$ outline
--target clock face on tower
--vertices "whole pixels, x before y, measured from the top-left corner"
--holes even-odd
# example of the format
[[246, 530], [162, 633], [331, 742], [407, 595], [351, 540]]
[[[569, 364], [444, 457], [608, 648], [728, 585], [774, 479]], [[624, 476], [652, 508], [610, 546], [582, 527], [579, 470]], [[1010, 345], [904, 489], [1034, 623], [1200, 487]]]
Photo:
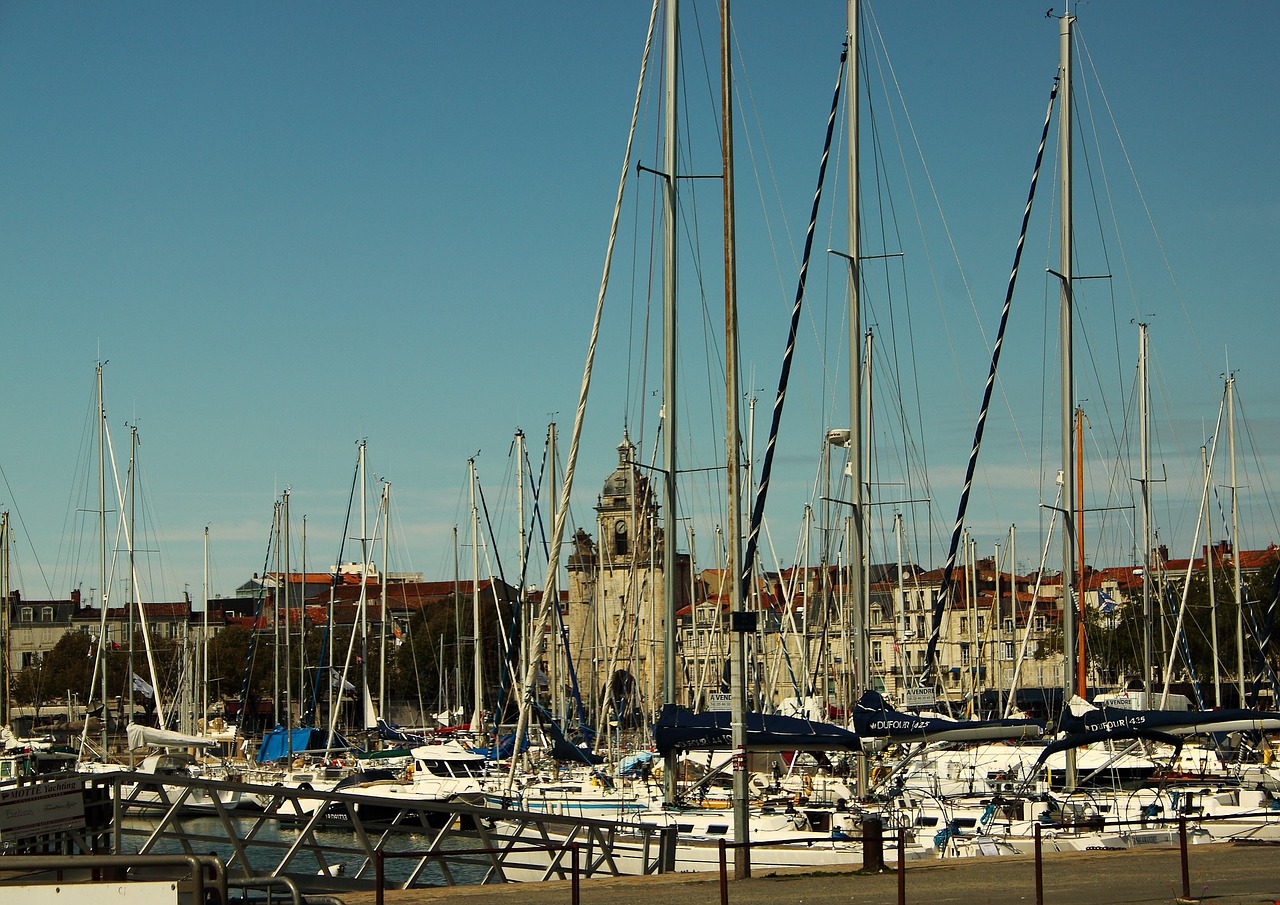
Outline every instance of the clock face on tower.
[[623, 556], [627, 555], [628, 551], [628, 535], [626, 523], [622, 520], [618, 520], [615, 524], [614, 529], [614, 550], [615, 554]]

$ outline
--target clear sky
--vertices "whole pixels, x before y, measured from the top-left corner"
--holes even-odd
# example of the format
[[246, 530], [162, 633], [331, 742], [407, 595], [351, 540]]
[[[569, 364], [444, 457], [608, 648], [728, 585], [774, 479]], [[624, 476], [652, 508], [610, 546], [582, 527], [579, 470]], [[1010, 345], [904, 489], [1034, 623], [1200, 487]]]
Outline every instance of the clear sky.
[[[14, 518], [14, 583], [31, 599], [98, 587], [92, 406], [95, 361], [104, 359], [108, 420], [120, 470], [127, 468], [130, 423], [139, 427], [139, 566], [149, 600], [200, 594], [202, 530], [209, 526], [214, 594], [225, 594], [262, 567], [275, 499], [290, 487], [296, 564], [304, 514], [311, 569], [336, 561], [360, 438], [367, 438], [369, 470], [393, 485], [392, 568], [453, 576], [452, 527], [468, 536], [467, 459], [475, 454], [507, 578], [516, 571], [512, 435], [523, 428], [536, 467], [550, 419], [567, 447], [648, 19], [647, 3], [229, 3], [212, 4], [48, 2], [0, 4], [0, 284], [5, 352], [0, 501]], [[1076, 154], [1077, 274], [1112, 277], [1079, 284], [1078, 396], [1086, 401], [1089, 507], [1131, 506], [1136, 453], [1132, 401], [1137, 319], [1151, 323], [1160, 538], [1187, 555], [1199, 498], [1199, 447], [1212, 431], [1227, 365], [1239, 375], [1244, 545], [1278, 539], [1268, 483], [1280, 438], [1275, 341], [1280, 225], [1274, 54], [1280, 32], [1274, 3], [1125, 2], [1079, 4], [1078, 130], [1098, 149]], [[866, 29], [883, 48], [864, 65], [875, 111], [864, 116], [864, 252], [904, 254], [867, 266], [869, 322], [876, 327], [876, 499], [934, 501], [876, 507], [874, 559], [892, 559], [891, 510], [905, 511], [917, 560], [939, 562], [938, 536], [949, 532], [1058, 52], [1058, 26], [1043, 2], [875, 3]], [[773, 397], [844, 26], [843, 2], [736, 2], [738, 229], [744, 395], [756, 395], [759, 447]], [[1056, 318], [1055, 161], [1045, 163], [972, 517], [981, 555], [1016, 521], [1023, 569], [1034, 563], [1056, 469]], [[574, 501], [573, 524], [593, 529], [592, 507], [625, 425], [649, 461], [658, 410], [658, 265], [649, 261], [655, 178], [632, 167]], [[847, 423], [843, 263], [825, 250], [844, 247], [844, 164], [825, 195], [769, 523], [777, 558], [791, 561], [806, 502], [814, 501], [822, 432]], [[682, 207], [680, 433], [690, 449], [680, 468], [713, 468], [722, 453], [723, 405], [718, 181], [690, 180]], [[720, 171], [713, 97], [715, 7], [686, 2], [685, 75], [690, 86], [681, 156], [695, 175]], [[1133, 511], [1102, 513], [1090, 554], [1106, 565], [1131, 555]], [[659, 100], [646, 94], [635, 158], [659, 167]], [[703, 476], [690, 478], [690, 510], [713, 513], [722, 494]], [[713, 566], [715, 515], [695, 522], [699, 564]], [[1213, 480], [1226, 504], [1225, 439]], [[909, 434], [890, 415], [901, 404]]]

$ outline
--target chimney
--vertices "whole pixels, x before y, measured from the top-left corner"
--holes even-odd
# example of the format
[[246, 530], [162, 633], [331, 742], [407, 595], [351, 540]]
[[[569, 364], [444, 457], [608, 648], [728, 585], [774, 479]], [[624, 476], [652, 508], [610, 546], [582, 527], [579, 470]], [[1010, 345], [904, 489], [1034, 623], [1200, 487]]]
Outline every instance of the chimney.
[[78, 588], [71, 591], [70, 599], [72, 603], [77, 609], [80, 608], [81, 602], [81, 592]]

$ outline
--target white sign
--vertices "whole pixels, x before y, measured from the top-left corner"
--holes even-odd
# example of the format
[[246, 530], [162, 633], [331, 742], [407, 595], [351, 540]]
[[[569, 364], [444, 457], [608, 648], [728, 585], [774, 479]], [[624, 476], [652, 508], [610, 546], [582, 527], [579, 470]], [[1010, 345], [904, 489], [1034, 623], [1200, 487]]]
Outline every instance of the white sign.
[[732, 698], [731, 693], [723, 692], [707, 692], [707, 711], [730, 711], [732, 708]]
[[26, 905], [177, 905], [179, 899], [177, 884], [171, 881], [145, 881], [147, 882], [65, 884], [6, 887], [7, 894]]
[[73, 780], [60, 780], [7, 788], [0, 791], [0, 839], [7, 841], [68, 829], [84, 827], [84, 798], [81, 784]]
[[907, 688], [903, 694], [903, 702], [905, 706], [914, 707], [924, 707], [936, 704], [936, 695], [933, 689], [928, 687], [920, 686], [921, 687]]

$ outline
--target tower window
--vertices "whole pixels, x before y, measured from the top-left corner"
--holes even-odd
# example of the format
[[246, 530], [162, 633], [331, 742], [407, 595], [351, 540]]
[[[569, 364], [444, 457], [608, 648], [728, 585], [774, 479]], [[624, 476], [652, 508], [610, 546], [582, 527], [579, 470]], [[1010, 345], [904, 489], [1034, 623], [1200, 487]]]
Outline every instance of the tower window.
[[628, 555], [628, 533], [626, 523], [621, 520], [616, 522], [614, 530], [614, 553], [619, 556], [624, 556]]

